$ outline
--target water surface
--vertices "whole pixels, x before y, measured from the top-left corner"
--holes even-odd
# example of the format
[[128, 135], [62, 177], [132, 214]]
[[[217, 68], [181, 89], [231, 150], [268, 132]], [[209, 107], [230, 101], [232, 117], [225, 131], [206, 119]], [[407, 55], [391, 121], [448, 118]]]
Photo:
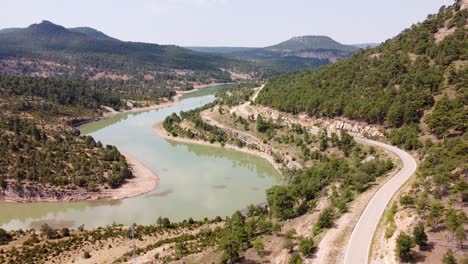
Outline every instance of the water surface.
[[191, 94], [184, 95], [180, 103], [171, 107], [139, 113], [120, 114], [108, 119], [82, 126], [80, 130], [105, 144], [111, 144], [140, 160], [160, 177], [159, 187], [143, 196], [116, 201], [95, 201], [43, 203], [0, 203], [0, 227], [6, 229], [39, 227], [42, 223], [47, 222], [57, 227], [76, 227], [83, 224], [87, 227], [107, 226], [113, 223], [132, 224], [153, 224], [159, 216], [169, 217], [173, 222], [189, 218], [200, 219], [205, 217], [226, 216], [231, 214], [236, 210], [265, 200], [265, 190], [280, 181], [280, 176], [268, 162], [258, 157], [235, 151], [214, 147], [172, 142], [157, 136], [152, 130], [152, 126], [174, 112], [186, 111], [201, 106], [214, 100], [213, 92], [221, 87], [203, 89]]

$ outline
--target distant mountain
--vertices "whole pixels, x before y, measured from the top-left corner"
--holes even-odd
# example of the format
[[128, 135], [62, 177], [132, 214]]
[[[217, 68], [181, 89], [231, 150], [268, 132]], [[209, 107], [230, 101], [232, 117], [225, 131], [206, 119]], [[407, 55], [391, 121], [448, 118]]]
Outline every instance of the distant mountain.
[[[98, 30], [88, 27], [87, 27], [65, 28], [54, 24], [52, 22], [48, 21], [44, 20], [46, 21], [43, 21], [39, 24], [34, 24], [27, 28], [34, 30], [43, 29], [47, 28], [48, 26], [49, 30], [54, 28], [57, 27], [57, 26], [72, 32], [84, 34], [88, 36], [100, 39], [114, 40], [118, 40], [116, 39], [111, 37]], [[24, 28], [6, 28], [4, 29], [0, 29], [0, 34], [9, 33], [18, 33], [24, 31]]]
[[[201, 82], [212, 81], [230, 81], [229, 70], [235, 68], [241, 68], [247, 72], [253, 69], [248, 62], [213, 54], [195, 52], [187, 49], [172, 45], [163, 45], [144, 43], [120, 41], [92, 28], [82, 27], [68, 29], [48, 21], [42, 21], [41, 23], [33, 24], [26, 28], [14, 28], [1, 30], [0, 39], [0, 62], [5, 62], [0, 69], [0, 73], [17, 74], [24, 74], [32, 76], [58, 76], [70, 78], [79, 78], [83, 77], [91, 79], [100, 78], [141, 79], [145, 78], [153, 80], [157, 73], [166, 73], [160, 76], [164, 80], [171, 80], [184, 79]], [[188, 71], [201, 71], [197, 78], [179, 70]], [[28, 60], [26, 68], [24, 63], [11, 62], [11, 60]]]
[[373, 48], [378, 46], [382, 43], [364, 43], [360, 44], [352, 44], [352, 46], [362, 49], [364, 49]]
[[[90, 60], [97, 63], [103, 64], [103, 56], [110, 55], [114, 56], [119, 62], [121, 60], [145, 63], [150, 66], [161, 67], [169, 67], [183, 69], [217, 69], [216, 63], [222, 62], [224, 58], [211, 55], [196, 53], [180, 47], [144, 43], [128, 42], [123, 42], [110, 37], [94, 29], [88, 28], [83, 28], [67, 29], [63, 26], [57, 25], [48, 21], [44, 21], [40, 23], [31, 25], [27, 28], [12, 30], [6, 33], [0, 34], [0, 40], [2, 44], [0, 47], [0, 57], [12, 56], [16, 57], [20, 56], [42, 58], [49, 58], [53, 57], [73, 63], [73, 59], [69, 57], [78, 58], [85, 55]], [[109, 65], [111, 69], [114, 65]]]
[[282, 52], [291, 52], [291, 53], [307, 51], [312, 50], [316, 51], [319, 50], [330, 50], [343, 52], [350, 53], [359, 50], [355, 47], [350, 45], [345, 45], [338, 42], [327, 36], [298, 36], [290, 39], [281, 43], [265, 48], [265, 49], [273, 51]]
[[100, 39], [113, 40], [117, 41], [118, 39], [113, 38], [107, 35], [102, 32], [92, 28], [88, 27], [78, 27], [74, 28], [68, 28], [69, 31], [80, 33], [96, 38]]
[[22, 28], [7, 28], [3, 29], [0, 29], [0, 34], [7, 33], [9, 33], [17, 31], [21, 29]]
[[295, 113], [306, 112], [311, 116], [328, 117], [341, 116], [370, 123], [399, 128], [405, 125], [418, 125], [424, 116], [432, 112], [434, 103], [439, 104], [440, 111], [445, 113], [435, 119], [425, 118], [426, 124], [420, 128], [429, 128], [439, 136], [458, 135], [465, 133], [466, 123], [467, 52], [467, 34], [468, 0], [462, 0], [450, 7], [442, 7], [437, 15], [430, 15], [425, 21], [405, 30], [397, 36], [374, 48], [361, 50], [351, 57], [315, 71], [308, 71], [271, 78], [258, 97], [258, 103]]
[[302, 36], [298, 37], [294, 37], [288, 40], [275, 45], [263, 48], [248, 50], [236, 53], [241, 57], [261, 59], [265, 59], [280, 58], [284, 60], [291, 60], [302, 63], [305, 66], [302, 68], [309, 68], [308, 64], [312, 61], [319, 66], [329, 63], [332, 63], [349, 56], [354, 52], [358, 51], [359, 48], [349, 45], [345, 45], [338, 42], [327, 36]]
[[299, 37], [294, 37], [288, 40], [272, 46], [261, 48], [239, 47], [186, 47], [192, 50], [216, 54], [222, 54], [231, 57], [241, 59], [245, 59], [268, 65], [274, 69], [273, 72], [278, 73], [292, 72], [305, 69], [317, 68], [328, 63], [332, 63], [349, 56], [354, 52], [358, 51], [360, 48], [350, 45], [345, 45], [338, 42], [327, 36], [303, 36]]
[[222, 54], [227, 54], [239, 52], [242, 52], [252, 50], [257, 48], [241, 47], [208, 47], [196, 46], [192, 46], [190, 47], [185, 47], [188, 49], [199, 52], [213, 53]]

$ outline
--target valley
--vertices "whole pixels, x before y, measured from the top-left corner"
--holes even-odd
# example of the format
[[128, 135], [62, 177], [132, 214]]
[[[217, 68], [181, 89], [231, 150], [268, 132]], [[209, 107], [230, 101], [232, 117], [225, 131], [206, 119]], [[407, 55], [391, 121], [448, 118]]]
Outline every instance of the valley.
[[[321, 2], [279, 6], [272, 1], [258, 14], [258, 3], [250, 3], [249, 10], [232, 1], [161, 1], [145, 5], [135, 17], [131, 3], [118, 3], [132, 19], [123, 28], [121, 21], [111, 25], [101, 18], [113, 18], [118, 9], [86, 22], [86, 17], [95, 17], [94, 9], [75, 21], [49, 16], [60, 25], [44, 19], [41, 23], [23, 22], [0, 30], [0, 263], [228, 263], [320, 264], [324, 263], [369, 264], [432, 263], [467, 264], [468, 139], [466, 132], [468, 121], [468, 0], [455, 0], [422, 19], [415, 19], [434, 2], [416, 7], [416, 2], [378, 4], [396, 16], [377, 15], [374, 4], [335, 7], [331, 16], [329, 6]], [[329, 35], [356, 45], [343, 44], [322, 33], [328, 31]], [[400, 22], [417, 21], [403, 29], [396, 26]], [[37, 12], [53, 14], [50, 3], [42, 3], [49, 8]], [[95, 22], [103, 31], [83, 25]], [[191, 23], [172, 20], [176, 14]], [[377, 36], [390, 37], [377, 45]], [[248, 24], [251, 13], [255, 13], [255, 23]]]

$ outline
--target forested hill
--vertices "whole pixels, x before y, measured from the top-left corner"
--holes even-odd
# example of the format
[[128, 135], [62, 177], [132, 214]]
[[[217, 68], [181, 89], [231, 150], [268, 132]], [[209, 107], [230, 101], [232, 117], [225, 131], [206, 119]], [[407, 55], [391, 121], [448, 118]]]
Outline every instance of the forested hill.
[[79, 132], [67, 125], [76, 120], [95, 118], [101, 115], [100, 105], [105, 105], [118, 109], [125, 106], [125, 102], [117, 95], [97, 90], [84, 81], [48, 78], [0, 75], [0, 156], [3, 157], [0, 163], [0, 201], [10, 200], [25, 201], [39, 199], [61, 200], [85, 198], [88, 193], [98, 192], [108, 187], [117, 188], [133, 175], [125, 159], [114, 146], [105, 146], [89, 137], [79, 136]]
[[118, 41], [118, 39], [113, 38], [107, 35], [102, 32], [92, 28], [88, 27], [78, 27], [74, 28], [68, 28], [69, 31], [81, 33], [92, 37], [97, 38], [111, 40]]
[[315, 69], [323, 65], [335, 62], [341, 59], [348, 57], [354, 52], [358, 51], [361, 48], [367, 48], [367, 45], [356, 44], [361, 47], [350, 45], [345, 45], [338, 42], [327, 36], [301, 36], [295, 37], [275, 45], [267, 47], [256, 48], [248, 47], [186, 47], [192, 50], [206, 53], [221, 54], [233, 58], [252, 61], [258, 63], [266, 74], [265, 75], [275, 75], [299, 71], [309, 69]]
[[302, 36], [294, 37], [288, 40], [278, 44], [264, 48], [268, 50], [287, 52], [297, 52], [309, 50], [330, 50], [339, 51], [343, 52], [350, 53], [357, 51], [358, 49], [357, 47], [349, 45], [345, 45], [338, 42], [327, 36], [314, 36]]
[[[0, 60], [6, 61], [7, 65], [2, 67], [2, 73], [15, 74], [29, 73], [42, 76], [58, 76], [72, 78], [143, 79], [144, 77], [154, 79], [158, 74], [161, 80], [178, 79], [189, 81], [196, 78], [187, 73], [179, 74], [181, 70], [192, 72], [201, 72], [200, 76], [204, 76], [203, 81], [230, 81], [230, 74], [221, 69], [237, 71], [250, 72], [252, 65], [247, 62], [214, 54], [200, 53], [172, 45], [162, 45], [145, 43], [120, 41], [92, 28], [82, 27], [68, 29], [48, 21], [44, 21], [25, 28], [13, 28], [0, 30]], [[34, 71], [32, 62], [39, 62], [48, 70]], [[108, 77], [109, 73], [118, 76]], [[168, 74], [172, 74], [169, 79]]]
[[348, 57], [353, 53], [359, 50], [357, 47], [349, 45], [345, 45], [338, 42], [327, 36], [297, 36], [275, 45], [263, 48], [246, 50], [238, 53], [241, 56], [266, 59], [271, 58], [277, 58], [288, 59], [297, 63], [301, 63], [310, 68], [313, 66], [317, 67], [325, 64], [332, 63], [344, 58]]
[[[424, 22], [416, 24], [376, 48], [360, 51], [349, 58], [316, 70], [270, 78], [255, 102], [293, 113], [307, 112], [311, 116], [324, 117], [335, 117], [340, 116], [375, 124], [388, 128], [386, 135], [390, 143], [412, 151], [420, 160], [418, 170], [409, 184], [400, 190], [382, 219], [382, 245], [395, 253], [398, 263], [414, 262], [424, 256], [425, 262], [462, 263], [466, 256], [463, 250], [466, 246], [466, 207], [468, 200], [467, 166], [468, 162], [468, 135], [466, 131], [468, 124], [468, 26], [468, 0], [460, 0], [450, 7], [442, 7], [436, 15], [430, 15]], [[381, 261], [381, 256], [390, 252], [381, 250], [375, 253], [377, 261]], [[419, 250], [406, 241], [416, 241], [419, 246]], [[431, 245], [429, 251], [425, 245]]]
[[90, 28], [83, 28], [67, 29], [63, 27], [52, 23], [48, 21], [44, 21], [38, 24], [35, 24], [23, 29], [10, 30], [0, 35], [0, 54], [2, 57], [9, 56], [29, 56], [43, 58], [56, 58], [60, 60], [66, 60], [70, 56], [86, 56], [90, 63], [102, 64], [111, 63], [112, 60], [101, 61], [105, 55], [113, 56], [116, 64], [121, 60], [129, 60], [135, 62], [147, 63], [148, 65], [184, 69], [217, 70], [219, 65], [227, 62], [224, 58], [217, 56], [206, 54], [200, 54], [180, 47], [143, 43], [119, 41], [107, 36], [102, 33]]
[[438, 14], [429, 16], [424, 22], [414, 25], [394, 38], [373, 49], [361, 50], [350, 58], [342, 60], [334, 64], [325, 66], [316, 71], [309, 71], [277, 77], [270, 79], [258, 98], [256, 102], [293, 113], [306, 112], [310, 115], [331, 117], [340, 116], [367, 121], [369, 123], [385, 125], [391, 127], [400, 127], [404, 125], [418, 124], [426, 111], [433, 109], [432, 114], [426, 116], [424, 120], [429, 126], [431, 131], [439, 136], [463, 133], [468, 123], [466, 117], [468, 71], [466, 60], [468, 55], [467, 18], [466, 1], [459, 1], [452, 6], [441, 8]]

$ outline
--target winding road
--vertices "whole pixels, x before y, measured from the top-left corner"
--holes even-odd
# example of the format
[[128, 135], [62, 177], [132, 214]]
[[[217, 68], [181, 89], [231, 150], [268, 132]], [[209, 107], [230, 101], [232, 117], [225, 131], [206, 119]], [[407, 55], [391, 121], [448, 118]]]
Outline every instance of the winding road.
[[[384, 184], [380, 188], [372, 197], [366, 206], [353, 229], [345, 250], [342, 262], [346, 264], [367, 264], [369, 258], [372, 241], [379, 222], [389, 202], [402, 185], [413, 175], [417, 168], [417, 162], [410, 154], [396, 147], [380, 142], [357, 136], [353, 136], [355, 140], [362, 143], [379, 147], [387, 150], [393, 153], [399, 157], [403, 164], [402, 169]], [[247, 116], [250, 114], [247, 108], [251, 104], [250, 101], [230, 110], [231, 114], [234, 112], [239, 115]], [[265, 85], [261, 85], [255, 92], [250, 100], [254, 102], [258, 95]]]
[[380, 220], [388, 204], [393, 196], [398, 190], [414, 173], [417, 167], [416, 160], [408, 153], [396, 147], [383, 143], [363, 138], [355, 137], [355, 140], [363, 143], [377, 146], [392, 152], [398, 156], [403, 161], [403, 167], [398, 173], [389, 180], [376, 192], [367, 205], [355, 226], [349, 239], [344, 255], [343, 263], [348, 264], [367, 264], [374, 234]]

